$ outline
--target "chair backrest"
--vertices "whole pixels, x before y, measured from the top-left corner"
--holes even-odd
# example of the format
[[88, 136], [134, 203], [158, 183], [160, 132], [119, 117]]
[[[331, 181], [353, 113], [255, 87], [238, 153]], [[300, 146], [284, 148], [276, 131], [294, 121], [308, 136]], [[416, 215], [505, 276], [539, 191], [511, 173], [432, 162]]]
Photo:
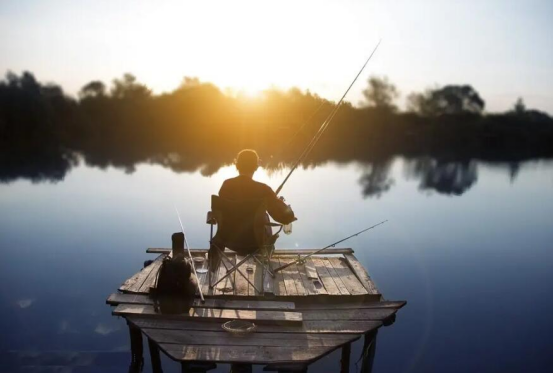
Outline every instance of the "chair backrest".
[[263, 199], [256, 199], [240, 201], [235, 201], [222, 198], [216, 195], [212, 195], [211, 200], [211, 208], [215, 216], [218, 225], [217, 232], [213, 240], [217, 243], [239, 253], [249, 253], [264, 245], [266, 224], [268, 220], [266, 213], [266, 201]]

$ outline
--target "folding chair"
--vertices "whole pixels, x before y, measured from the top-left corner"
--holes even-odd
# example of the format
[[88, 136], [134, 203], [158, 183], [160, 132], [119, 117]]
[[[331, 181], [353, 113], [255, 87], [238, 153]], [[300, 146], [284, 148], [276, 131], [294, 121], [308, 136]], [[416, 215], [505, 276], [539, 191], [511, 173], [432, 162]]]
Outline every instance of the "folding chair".
[[[208, 214], [207, 223], [211, 225], [210, 236], [210, 248], [208, 256], [209, 265], [208, 278], [209, 287], [212, 288], [235, 272], [244, 277], [249, 284], [260, 294], [264, 293], [263, 289], [259, 289], [255, 284], [250, 281], [247, 275], [243, 273], [240, 267], [252, 258], [262, 266], [262, 285], [264, 281], [266, 271], [270, 276], [274, 277], [270, 264], [270, 260], [273, 252], [275, 243], [283, 226], [277, 223], [270, 222], [266, 212], [266, 200], [255, 199], [242, 201], [234, 201], [222, 198], [216, 195], [211, 196], [211, 210]], [[224, 266], [227, 272], [214, 283], [212, 283], [211, 276], [212, 270], [219, 264], [217, 258]], [[226, 248], [246, 257], [235, 264], [229, 259], [225, 252]], [[280, 227], [276, 233], [272, 234], [271, 227]], [[213, 235], [213, 225], [218, 225], [217, 232]]]

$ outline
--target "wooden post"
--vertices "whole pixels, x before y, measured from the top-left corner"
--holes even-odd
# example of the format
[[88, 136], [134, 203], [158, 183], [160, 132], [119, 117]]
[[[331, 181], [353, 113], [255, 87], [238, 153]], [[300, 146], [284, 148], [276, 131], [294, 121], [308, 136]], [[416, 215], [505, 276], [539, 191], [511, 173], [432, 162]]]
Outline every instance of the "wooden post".
[[184, 257], [184, 234], [185, 233], [179, 232], [172, 234], [172, 252], [173, 258], [174, 258], [180, 255]]
[[152, 367], [152, 372], [155, 373], [163, 373], [162, 369], [160, 355], [159, 347], [156, 345], [154, 341], [149, 338], [148, 339], [148, 344], [149, 348]]
[[350, 367], [351, 344], [351, 342], [346, 344], [342, 347], [341, 362], [341, 368], [340, 372], [343, 373], [349, 373]]
[[140, 372], [142, 369], [144, 361], [143, 358], [143, 354], [142, 335], [140, 329], [136, 327], [127, 321], [129, 329], [131, 349], [131, 361], [129, 369], [129, 372]]
[[377, 334], [378, 330], [374, 330], [366, 334], [364, 340], [363, 352], [363, 356], [361, 370], [362, 373], [371, 373], [372, 371], [374, 360], [376, 345]]

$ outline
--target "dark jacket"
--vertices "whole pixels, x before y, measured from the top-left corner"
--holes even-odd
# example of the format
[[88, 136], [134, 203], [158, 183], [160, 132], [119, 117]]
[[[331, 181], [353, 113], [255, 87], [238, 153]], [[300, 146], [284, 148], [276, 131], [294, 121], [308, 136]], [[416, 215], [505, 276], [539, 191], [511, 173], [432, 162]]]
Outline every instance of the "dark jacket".
[[219, 192], [219, 197], [231, 200], [238, 201], [253, 199], [265, 199], [267, 203], [267, 211], [274, 220], [282, 224], [287, 224], [296, 220], [294, 213], [291, 208], [282, 201], [268, 185], [255, 181], [250, 176], [240, 175], [237, 177], [225, 180]]

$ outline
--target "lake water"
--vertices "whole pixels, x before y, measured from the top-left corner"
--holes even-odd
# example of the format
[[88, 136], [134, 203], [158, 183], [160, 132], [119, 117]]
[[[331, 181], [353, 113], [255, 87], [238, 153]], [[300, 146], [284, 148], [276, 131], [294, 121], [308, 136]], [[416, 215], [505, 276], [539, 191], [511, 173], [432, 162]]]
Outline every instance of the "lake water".
[[[412, 172], [409, 162], [398, 159], [391, 164], [383, 194], [365, 194], [367, 166], [360, 164], [329, 164], [297, 171], [282, 192], [299, 217], [290, 236], [282, 236], [276, 247], [318, 248], [387, 218], [390, 222], [346, 243], [368, 270], [382, 294], [389, 300], [408, 300], [406, 307], [399, 311], [396, 323], [379, 331], [374, 372], [546, 372], [553, 365], [553, 299], [553, 163], [531, 162], [516, 170], [485, 164], [472, 164], [468, 171], [470, 182], [460, 190], [428, 189], [428, 183]], [[125, 372], [130, 358], [128, 332], [124, 320], [113, 317], [104, 300], [127, 278], [141, 268], [145, 260], [155, 257], [144, 252], [147, 247], [170, 247], [170, 235], [180, 229], [173, 207], [178, 206], [192, 247], [207, 247], [209, 228], [205, 223], [211, 194], [215, 194], [224, 179], [235, 175], [233, 167], [225, 167], [209, 178], [197, 173], [177, 173], [156, 165], [139, 165], [131, 175], [115, 168], [102, 169], [79, 166], [72, 169], [62, 182], [33, 183], [23, 180], [0, 185], [0, 328], [0, 371], [54, 371], [55, 365], [78, 366], [63, 372]], [[313, 372], [338, 371], [340, 352], [331, 354], [309, 368]], [[283, 178], [281, 171], [268, 175], [260, 169], [257, 179], [276, 187]], [[179, 372], [179, 366], [165, 359], [164, 372]], [[38, 370], [20, 365], [50, 364], [53, 370]], [[353, 348], [352, 361], [357, 360], [361, 347], [359, 341]], [[145, 371], [150, 371], [147, 354]], [[229, 371], [223, 365], [216, 371]]]

